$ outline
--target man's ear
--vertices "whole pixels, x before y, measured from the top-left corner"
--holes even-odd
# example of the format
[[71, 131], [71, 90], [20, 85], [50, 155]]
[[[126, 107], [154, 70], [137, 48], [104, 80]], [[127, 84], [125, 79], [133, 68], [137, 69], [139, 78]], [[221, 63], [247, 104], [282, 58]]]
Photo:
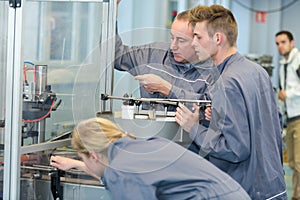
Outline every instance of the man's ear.
[[222, 39], [222, 34], [220, 32], [216, 32], [214, 35], [214, 39], [218, 45], [219, 44], [221, 43], [223, 38]]
[[291, 40], [291, 45], [293, 49], [295, 46], [295, 41], [293, 40]]

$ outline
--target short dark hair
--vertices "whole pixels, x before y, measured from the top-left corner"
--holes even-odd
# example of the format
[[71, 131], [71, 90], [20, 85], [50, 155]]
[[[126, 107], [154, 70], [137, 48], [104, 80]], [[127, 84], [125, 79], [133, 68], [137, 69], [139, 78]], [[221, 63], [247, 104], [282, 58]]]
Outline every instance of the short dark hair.
[[215, 4], [217, 5], [206, 6], [202, 5], [199, 5], [191, 9], [189, 13], [189, 20], [193, 27], [194, 26], [200, 22], [206, 22], [206, 24], [209, 36], [211, 37], [218, 31], [223, 32], [226, 36], [230, 45], [235, 47], [238, 34], [238, 26], [236, 21], [231, 11], [228, 9], [220, 5]]
[[287, 37], [288, 37], [290, 41], [294, 40], [293, 35], [290, 31], [284, 30], [277, 32], [275, 36], [277, 37], [277, 36], [285, 34], [283, 35], [287, 35]]

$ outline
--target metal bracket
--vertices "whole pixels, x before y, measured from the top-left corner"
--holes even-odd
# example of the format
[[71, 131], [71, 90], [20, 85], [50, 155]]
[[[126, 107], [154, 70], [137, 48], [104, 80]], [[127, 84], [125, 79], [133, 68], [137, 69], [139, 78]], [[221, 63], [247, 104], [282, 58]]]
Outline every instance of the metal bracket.
[[36, 144], [35, 144], [24, 146], [21, 147], [20, 152], [22, 154], [30, 153], [34, 152], [47, 150], [52, 149], [53, 149], [64, 146], [69, 146], [71, 143], [71, 138], [67, 138], [67, 139], [58, 140], [58, 141], [47, 142]]
[[5, 126], [5, 120], [0, 120], [0, 128], [4, 128]]
[[21, 7], [21, 0], [9, 0], [9, 6], [13, 8], [17, 8]]

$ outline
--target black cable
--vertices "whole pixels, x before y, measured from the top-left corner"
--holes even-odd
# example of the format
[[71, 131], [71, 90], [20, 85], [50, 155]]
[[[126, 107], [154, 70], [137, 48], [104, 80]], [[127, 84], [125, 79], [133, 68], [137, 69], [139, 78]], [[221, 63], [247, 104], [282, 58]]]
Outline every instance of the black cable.
[[284, 5], [281, 7], [276, 9], [266, 10], [258, 10], [247, 6], [242, 3], [238, 0], [232, 0], [242, 7], [252, 12], [264, 12], [269, 13], [280, 12], [288, 8], [297, 2], [299, 2], [298, 0], [294, 0], [286, 5]]

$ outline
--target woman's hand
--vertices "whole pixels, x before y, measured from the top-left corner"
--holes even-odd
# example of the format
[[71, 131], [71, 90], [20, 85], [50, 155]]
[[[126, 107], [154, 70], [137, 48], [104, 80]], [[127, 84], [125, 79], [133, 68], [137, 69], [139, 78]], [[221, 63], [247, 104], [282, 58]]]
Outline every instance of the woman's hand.
[[66, 157], [60, 156], [51, 156], [50, 161], [50, 165], [57, 168], [65, 171], [73, 168], [81, 169], [81, 170], [83, 169], [85, 165], [82, 161]]

